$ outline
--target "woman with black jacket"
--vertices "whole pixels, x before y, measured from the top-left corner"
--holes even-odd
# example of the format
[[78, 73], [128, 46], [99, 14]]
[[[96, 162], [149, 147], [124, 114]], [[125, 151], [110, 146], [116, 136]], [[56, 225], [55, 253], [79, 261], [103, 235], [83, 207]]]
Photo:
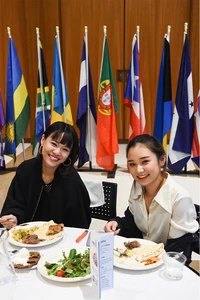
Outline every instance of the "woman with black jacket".
[[42, 137], [38, 156], [29, 160], [23, 162], [17, 169], [16, 174], [11, 183], [1, 214], [0, 223], [5, 227], [9, 229], [21, 223], [33, 221], [47, 221], [52, 220], [57, 223], [64, 223], [65, 226], [72, 227], [89, 228], [91, 220], [90, 213], [90, 200], [88, 192], [82, 180], [73, 166], [78, 157], [79, 150], [77, 133], [72, 126], [63, 122], [55, 122], [47, 128]]

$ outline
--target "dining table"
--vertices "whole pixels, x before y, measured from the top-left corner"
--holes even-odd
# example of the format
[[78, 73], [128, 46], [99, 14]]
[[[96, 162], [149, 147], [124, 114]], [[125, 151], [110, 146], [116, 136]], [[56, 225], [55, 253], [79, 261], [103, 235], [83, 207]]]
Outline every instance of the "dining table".
[[[103, 291], [101, 295], [101, 300], [121, 300], [125, 299], [140, 300], [173, 300], [177, 299], [184, 300], [193, 299], [191, 300], [200, 299], [200, 277], [184, 265], [182, 280], [172, 281], [165, 278], [164, 273], [164, 265], [162, 264], [155, 268], [144, 270], [129, 270], [113, 266], [113, 288], [108, 289]], [[17, 275], [16, 285], [13, 300], [54, 300], [60, 299], [73, 300], [85, 299], [92, 300], [98, 299], [95, 291], [92, 286], [92, 281], [91, 277], [85, 280], [72, 282], [62, 282], [51, 280], [43, 276], [37, 268], [29, 270], [27, 269], [16, 271]], [[86, 244], [87, 236], [82, 239], [78, 244], [76, 241], [77, 237], [83, 233], [85, 229], [79, 228], [64, 227], [63, 237], [59, 241], [42, 247], [38, 246], [28, 250], [40, 251], [42, 257], [48, 254], [60, 251], [68, 251], [73, 248], [78, 250], [87, 249]], [[9, 250], [18, 249], [21, 248], [9, 243], [8, 246]], [[6, 295], [0, 295], [0, 299], [6, 299]]]

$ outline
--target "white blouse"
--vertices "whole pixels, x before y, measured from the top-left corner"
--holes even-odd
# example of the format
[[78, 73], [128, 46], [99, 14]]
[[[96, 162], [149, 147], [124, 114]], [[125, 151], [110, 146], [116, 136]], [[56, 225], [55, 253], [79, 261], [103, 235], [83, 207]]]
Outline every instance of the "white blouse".
[[198, 222], [196, 220], [196, 211], [191, 197], [185, 189], [173, 180], [169, 173], [167, 175], [167, 179], [156, 195], [149, 208], [149, 215], [147, 211], [141, 186], [137, 182], [133, 182], [129, 199], [129, 210], [134, 216], [135, 222], [137, 226], [143, 233], [143, 238], [148, 239], [157, 243], [166, 243], [168, 237], [177, 238], [182, 236], [187, 233], [193, 233], [197, 231], [199, 226]]

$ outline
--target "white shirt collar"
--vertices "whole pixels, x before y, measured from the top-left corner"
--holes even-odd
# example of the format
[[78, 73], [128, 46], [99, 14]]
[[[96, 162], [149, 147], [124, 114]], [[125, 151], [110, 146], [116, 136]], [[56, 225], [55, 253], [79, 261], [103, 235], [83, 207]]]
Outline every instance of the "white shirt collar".
[[[171, 201], [170, 200], [171, 196], [171, 192], [173, 184], [170, 174], [166, 173], [167, 174], [167, 178], [165, 182], [158, 192], [154, 199], [157, 203], [164, 208], [167, 212], [172, 213]], [[132, 185], [131, 192], [131, 198], [135, 200], [139, 200], [141, 201], [143, 197], [140, 196], [143, 194], [143, 193], [141, 185], [135, 181], [134, 181]]]

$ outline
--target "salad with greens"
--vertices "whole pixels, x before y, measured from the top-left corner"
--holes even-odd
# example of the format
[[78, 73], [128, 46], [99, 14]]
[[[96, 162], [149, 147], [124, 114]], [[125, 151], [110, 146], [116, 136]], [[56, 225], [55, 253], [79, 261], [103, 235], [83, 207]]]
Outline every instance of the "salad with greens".
[[45, 266], [48, 271], [48, 275], [53, 275], [55, 276], [68, 278], [68, 277], [72, 278], [77, 277], [83, 277], [90, 274], [90, 249], [88, 248], [89, 249], [85, 250], [83, 254], [81, 253], [77, 253], [77, 249], [71, 249], [68, 256], [66, 254], [63, 250], [62, 252], [63, 258], [62, 258], [57, 262], [55, 263], [45, 262]]

